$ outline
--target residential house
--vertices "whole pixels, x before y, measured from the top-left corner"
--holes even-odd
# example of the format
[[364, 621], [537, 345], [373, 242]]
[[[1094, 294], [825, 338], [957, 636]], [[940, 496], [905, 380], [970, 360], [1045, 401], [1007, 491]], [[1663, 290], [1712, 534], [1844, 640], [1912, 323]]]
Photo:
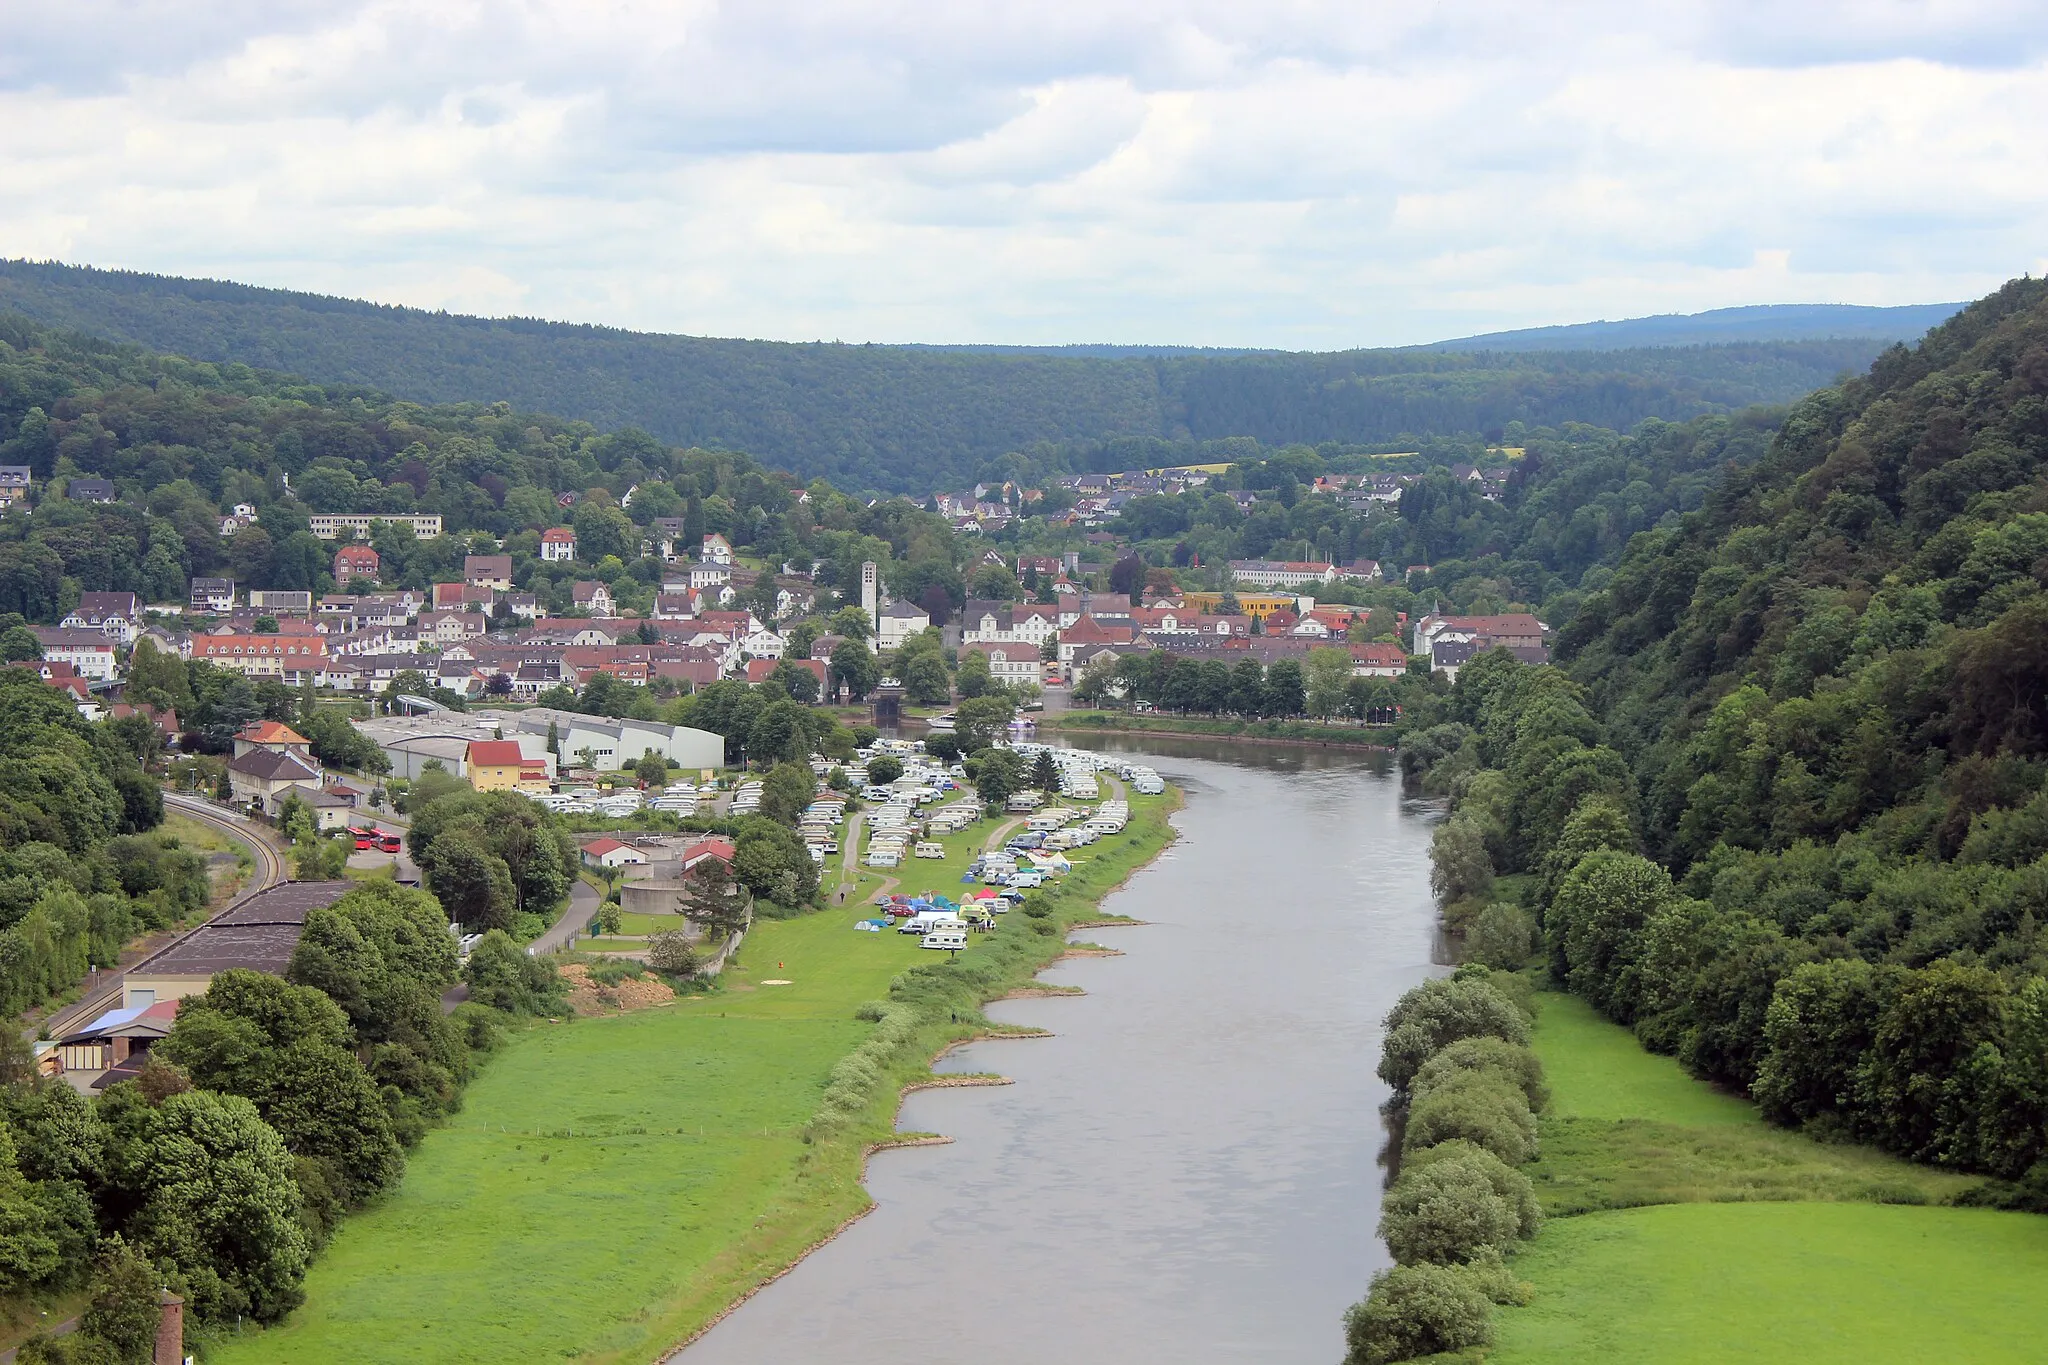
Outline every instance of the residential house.
[[900, 648], [908, 638], [923, 631], [932, 624], [929, 614], [914, 604], [898, 600], [879, 608], [875, 646], [880, 651], [892, 651]]
[[31, 626], [30, 630], [41, 644], [41, 655], [45, 661], [68, 663], [78, 676], [89, 681], [111, 681], [116, 673], [116, 653], [114, 640], [100, 630], [42, 626]]
[[490, 588], [498, 592], [509, 591], [512, 587], [512, 557], [508, 555], [470, 555], [465, 558], [464, 569], [464, 581], [468, 584]]
[[572, 587], [572, 599], [575, 609], [583, 611], [593, 617], [611, 617], [615, 610], [615, 604], [609, 588], [603, 581], [585, 580], [575, 582]]
[[509, 593], [504, 596], [503, 600], [509, 611], [516, 618], [531, 621], [538, 619], [540, 612], [537, 596], [532, 593]]
[[232, 610], [235, 602], [236, 586], [234, 580], [228, 578], [196, 577], [191, 580], [189, 604], [193, 611], [207, 614], [222, 615]]
[[566, 562], [576, 559], [577, 543], [574, 531], [565, 527], [555, 527], [544, 531], [541, 537], [540, 554], [544, 562]]
[[380, 556], [374, 548], [366, 545], [349, 544], [340, 548], [334, 557], [332, 571], [337, 586], [345, 586], [352, 582], [375, 582], [380, 573]]
[[253, 748], [228, 761], [227, 769], [236, 804], [258, 807], [265, 816], [275, 817], [284, 800], [290, 796], [309, 797], [323, 788], [323, 773], [317, 762], [295, 750], [287, 748]]
[[698, 559], [703, 563], [723, 565], [729, 567], [734, 564], [734, 550], [726, 537], [716, 532], [705, 534], [702, 539]]
[[233, 757], [240, 757], [257, 750], [294, 753], [315, 763], [310, 753], [310, 741], [282, 723], [267, 719], [250, 724], [233, 737]]
[[1132, 625], [1106, 625], [1090, 615], [1084, 615], [1060, 632], [1058, 648], [1059, 661], [1071, 665], [1077, 654], [1096, 646], [1133, 644], [1138, 634]]
[[[758, 684], [766, 680], [771, 673], [785, 661], [779, 657], [756, 657], [747, 661], [744, 678], [749, 684]], [[818, 696], [823, 697], [826, 684], [827, 664], [820, 659], [787, 660], [794, 667], [810, 671], [817, 681]]]
[[1059, 605], [975, 600], [968, 603], [960, 618], [961, 643], [995, 643], [1028, 644], [1039, 647], [1059, 632], [1062, 609]]
[[732, 567], [728, 564], [706, 561], [690, 566], [688, 582], [691, 589], [714, 589], [729, 585], [732, 580]]
[[419, 620], [419, 633], [421, 641], [441, 645], [455, 644], [487, 634], [490, 622], [488, 616], [478, 612], [455, 610], [423, 613]]
[[108, 479], [92, 477], [73, 477], [66, 482], [65, 495], [69, 501], [99, 504], [108, 504], [119, 500], [115, 485]]
[[1041, 683], [1044, 678], [1044, 664], [1040, 649], [1023, 643], [963, 643], [959, 652], [963, 657], [970, 653], [981, 654], [988, 662], [991, 676], [996, 682], [1009, 686]]
[[607, 869], [614, 869], [630, 866], [644, 865], [649, 862], [648, 855], [639, 849], [608, 836], [602, 836], [583, 845], [582, 858], [587, 865]]
[[1475, 640], [1482, 637], [1508, 647], [1539, 648], [1546, 646], [1550, 628], [1532, 614], [1518, 613], [1477, 616], [1452, 616], [1429, 613], [1416, 620], [1413, 637], [1414, 653], [1428, 655], [1437, 639]]
[[136, 594], [129, 592], [105, 592], [96, 591], [82, 593], [78, 604], [59, 624], [66, 629], [97, 631], [122, 645], [131, 644], [141, 623], [141, 609]]
[[25, 465], [0, 465], [0, 511], [19, 503], [25, 505], [33, 484], [32, 469]]
[[253, 678], [270, 677], [290, 686], [299, 686], [312, 680], [327, 660], [326, 637], [273, 634], [255, 635], [215, 634], [192, 637], [190, 658], [233, 669]]
[[1365, 642], [1346, 645], [1354, 661], [1353, 675], [1364, 677], [1401, 677], [1408, 671], [1409, 656], [1399, 644], [1388, 642]]

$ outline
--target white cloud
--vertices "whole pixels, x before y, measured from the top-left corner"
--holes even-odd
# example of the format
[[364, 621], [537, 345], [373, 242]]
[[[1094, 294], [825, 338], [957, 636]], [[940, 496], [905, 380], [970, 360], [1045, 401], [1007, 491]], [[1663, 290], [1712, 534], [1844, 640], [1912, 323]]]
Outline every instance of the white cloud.
[[0, 1], [0, 253], [218, 276], [430, 306], [726, 335], [1022, 342], [1101, 340], [1319, 347], [1393, 343], [1521, 324], [1800, 299], [1887, 303], [1968, 297], [2041, 262], [2048, 206], [2048, 2], [1861, 0], [1552, 6], [1479, 0], [1362, 5], [1331, 0], [1056, 0], [984, 6], [925, 0], [379, 0], [174, 6], [159, 0]]

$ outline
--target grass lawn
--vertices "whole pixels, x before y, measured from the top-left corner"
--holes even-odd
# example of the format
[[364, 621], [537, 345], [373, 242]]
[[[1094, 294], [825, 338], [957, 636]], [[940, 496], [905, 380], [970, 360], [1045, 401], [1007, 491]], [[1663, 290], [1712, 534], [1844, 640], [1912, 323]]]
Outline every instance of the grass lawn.
[[[307, 1305], [280, 1328], [227, 1341], [210, 1362], [502, 1362], [575, 1358], [615, 1351], [628, 1359], [653, 1355], [649, 1313], [708, 1283], [730, 1292], [759, 1269], [733, 1256], [734, 1247], [789, 1194], [804, 1147], [799, 1131], [817, 1106], [828, 1069], [871, 1029], [852, 1016], [920, 952], [908, 936], [852, 933], [849, 910], [756, 925], [725, 990], [659, 1010], [528, 1029], [470, 1088], [462, 1114], [421, 1144], [395, 1197], [347, 1222], [309, 1276]], [[851, 1182], [839, 1195], [841, 1219], [861, 1207]]]
[[[859, 1181], [866, 1144], [890, 1135], [900, 1084], [921, 1075], [932, 1050], [975, 1026], [937, 1022], [921, 1034], [857, 1128], [809, 1144], [803, 1139], [834, 1063], [869, 1037], [874, 1026], [854, 1018], [858, 1005], [887, 996], [893, 977], [928, 954], [910, 936], [854, 932], [865, 907], [851, 904], [788, 920], [758, 922], [714, 991], [640, 1013], [529, 1027], [470, 1086], [463, 1111], [420, 1145], [396, 1194], [346, 1222], [308, 1276], [306, 1305], [280, 1327], [224, 1340], [208, 1353], [209, 1365], [358, 1365], [573, 1360], [608, 1365], [652, 1360], [869, 1205]], [[1098, 894], [1161, 846], [1169, 797], [1134, 801], [1130, 836], [1096, 845], [1104, 861], [1091, 877], [1084, 862], [1064, 900]], [[1060, 938], [1031, 936], [1022, 923], [991, 940], [975, 935], [963, 963], [981, 950], [1014, 955], [1023, 942], [1039, 963], [1059, 951]], [[933, 888], [954, 888], [973, 835], [963, 833], [948, 860], [925, 862]]]
[[1631, 1032], [1604, 1019], [1578, 997], [1560, 993], [1541, 993], [1535, 1044], [1552, 1093], [1552, 1115], [1598, 1119], [1646, 1119], [1682, 1125], [1762, 1124], [1754, 1106], [1739, 1097], [1722, 1093], [1688, 1075], [1674, 1059], [1646, 1052]]
[[2040, 1362], [2048, 1331], [2048, 1218], [1996, 1211], [1841, 1203], [1687, 1204], [1596, 1215], [1554, 1222], [1514, 1264], [1539, 1289], [1531, 1307], [1496, 1314], [1498, 1365], [1651, 1365], [1717, 1365], [1721, 1362], [1872, 1363], [1876, 1362]]
[[2042, 1359], [2048, 1302], [2037, 1290], [2048, 1271], [2048, 1221], [2029, 1215], [1937, 1207], [1977, 1180], [1917, 1166], [1865, 1147], [1824, 1145], [1763, 1123], [1749, 1103], [1692, 1079], [1672, 1059], [1643, 1052], [1633, 1036], [1573, 998], [1542, 993], [1535, 1039], [1554, 1097], [1540, 1121], [1542, 1155], [1525, 1169], [1552, 1219], [1513, 1265], [1536, 1289], [1531, 1306], [1495, 1313], [1498, 1347], [1484, 1354], [1495, 1365], [1560, 1365], [1585, 1361], [1671, 1365], [1732, 1361], [1840, 1362], [2017, 1361]]

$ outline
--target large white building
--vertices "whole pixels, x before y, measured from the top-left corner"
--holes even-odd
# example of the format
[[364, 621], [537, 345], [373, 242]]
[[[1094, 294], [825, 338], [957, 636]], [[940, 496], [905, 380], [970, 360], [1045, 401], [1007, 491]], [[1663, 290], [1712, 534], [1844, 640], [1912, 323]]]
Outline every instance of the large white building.
[[1243, 560], [1229, 562], [1234, 581], [1247, 586], [1270, 587], [1294, 586], [1311, 582], [1329, 584], [1338, 576], [1335, 564], [1316, 561], [1287, 561]]
[[444, 521], [440, 514], [316, 514], [308, 518], [309, 531], [317, 538], [325, 540], [340, 539], [346, 532], [351, 539], [368, 539], [374, 524], [380, 522], [408, 526], [417, 538], [425, 539], [441, 536]]
[[894, 601], [879, 610], [875, 643], [879, 651], [890, 651], [900, 648], [908, 638], [925, 630], [931, 625], [930, 615], [914, 604], [902, 601]]
[[649, 721], [596, 717], [548, 708], [532, 708], [515, 711], [480, 710], [470, 713], [494, 723], [507, 739], [537, 735], [545, 739], [553, 726], [562, 760], [573, 765], [587, 756], [590, 766], [599, 771], [616, 771], [635, 762], [650, 750], [688, 770], [715, 769], [724, 765], [724, 738], [713, 732]]
[[69, 629], [62, 627], [35, 626], [30, 629], [40, 643], [42, 657], [45, 661], [68, 663], [79, 676], [90, 681], [108, 681], [115, 676], [116, 656], [114, 640], [98, 629]]

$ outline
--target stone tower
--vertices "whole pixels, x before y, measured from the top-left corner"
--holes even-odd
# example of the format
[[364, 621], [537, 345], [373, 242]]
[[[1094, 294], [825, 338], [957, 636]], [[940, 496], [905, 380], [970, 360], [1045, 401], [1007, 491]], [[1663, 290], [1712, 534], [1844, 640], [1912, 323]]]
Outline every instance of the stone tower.
[[182, 1341], [183, 1298], [163, 1288], [159, 1295], [160, 1316], [151, 1365], [182, 1365], [186, 1358]]

